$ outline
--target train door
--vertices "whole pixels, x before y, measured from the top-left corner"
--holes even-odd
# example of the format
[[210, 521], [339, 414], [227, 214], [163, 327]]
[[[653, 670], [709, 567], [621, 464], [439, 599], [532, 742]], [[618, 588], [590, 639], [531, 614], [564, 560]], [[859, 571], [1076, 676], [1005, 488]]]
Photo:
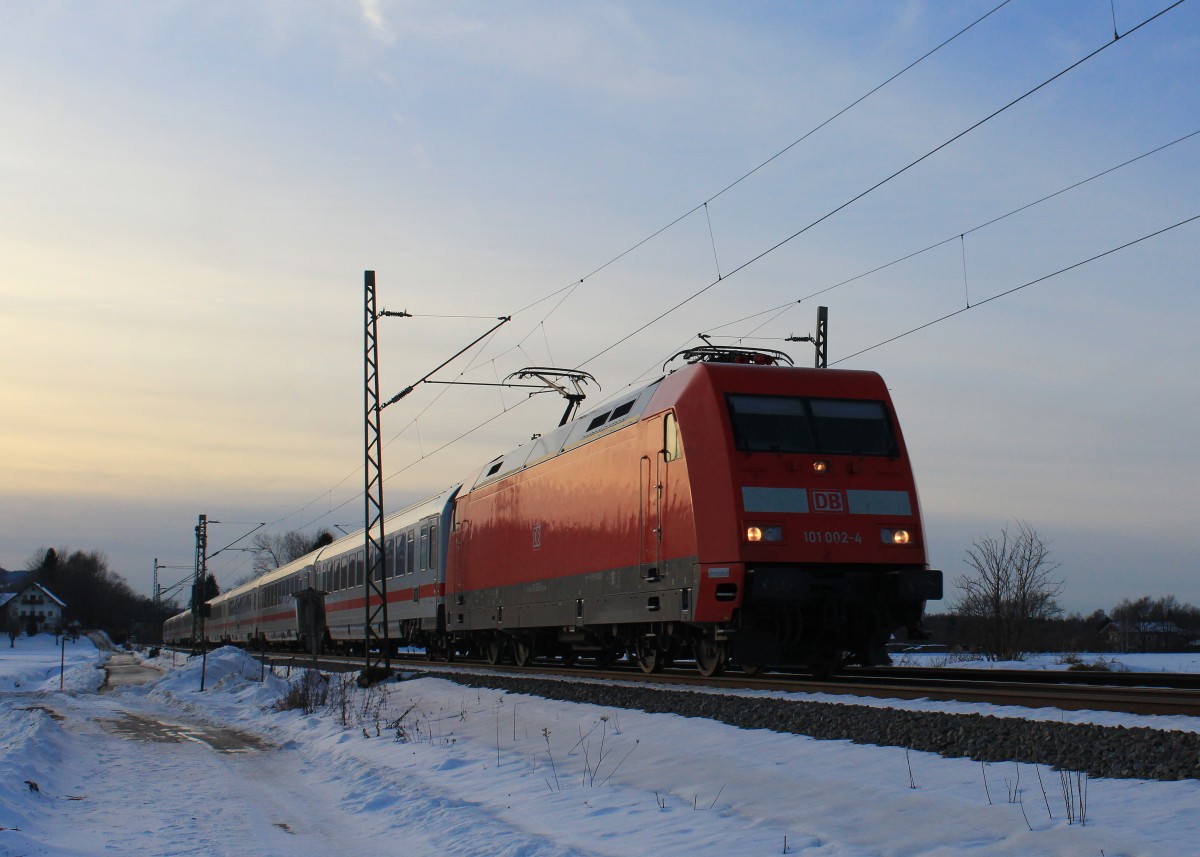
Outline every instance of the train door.
[[[663, 478], [666, 472], [661, 454], [643, 455], [640, 461], [639, 504], [640, 575], [643, 580], [652, 581], [658, 580], [661, 575], [662, 543], [663, 538], [662, 513], [664, 489]], [[656, 418], [648, 422], [648, 438], [653, 445], [661, 436], [663, 419]]]
[[462, 622], [465, 602], [462, 577], [467, 543], [465, 528], [465, 521], [458, 520], [458, 512], [457, 507], [454, 512], [449, 534], [445, 561], [445, 597], [447, 624]]

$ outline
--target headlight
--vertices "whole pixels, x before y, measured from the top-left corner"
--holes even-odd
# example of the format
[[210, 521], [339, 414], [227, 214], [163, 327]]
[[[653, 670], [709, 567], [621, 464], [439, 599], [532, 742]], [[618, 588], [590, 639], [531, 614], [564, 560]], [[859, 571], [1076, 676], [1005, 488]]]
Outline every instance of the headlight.
[[881, 535], [882, 541], [886, 544], [905, 545], [911, 543], [911, 536], [909, 531], [904, 529], [885, 529], [881, 529]]
[[763, 527], [755, 526], [749, 526], [746, 530], [746, 541], [754, 543], [760, 542], [777, 543], [783, 541], [783, 530], [781, 526], [767, 526]]

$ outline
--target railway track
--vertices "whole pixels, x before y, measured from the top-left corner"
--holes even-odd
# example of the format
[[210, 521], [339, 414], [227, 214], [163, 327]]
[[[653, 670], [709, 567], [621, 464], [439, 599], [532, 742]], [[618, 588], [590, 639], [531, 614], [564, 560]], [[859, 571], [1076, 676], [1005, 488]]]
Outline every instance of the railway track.
[[[688, 667], [648, 676], [634, 666], [623, 669], [567, 669], [553, 663], [523, 668], [474, 662], [431, 661], [416, 655], [393, 658], [398, 673], [443, 676], [468, 688], [532, 695], [603, 708], [637, 710], [713, 720], [742, 729], [763, 729], [827, 740], [896, 747], [989, 763], [1010, 762], [1043, 764], [1062, 772], [1085, 772], [1091, 776], [1165, 780], [1200, 779], [1200, 733], [1172, 726], [1114, 726], [1049, 717], [1034, 718], [1005, 712], [978, 713], [863, 705], [861, 697], [944, 699], [1045, 708], [1200, 715], [1200, 693], [1192, 688], [1194, 676], [1177, 677], [1185, 687], [1127, 687], [1047, 681], [1046, 674], [1017, 673], [1011, 681], [995, 681], [995, 674], [981, 676], [978, 671], [947, 671], [948, 677], [904, 676], [905, 670], [848, 671], [834, 680], [816, 681], [812, 677], [770, 673], [752, 677], [733, 672], [705, 680]], [[316, 663], [324, 671], [359, 672], [363, 658], [324, 657]], [[272, 657], [277, 674], [313, 666], [311, 657]], [[788, 695], [736, 693], [740, 690], [786, 690]], [[1168, 674], [1155, 674], [1154, 681], [1163, 685], [1173, 680]]]
[[[817, 679], [805, 674], [770, 672], [748, 677], [734, 669], [719, 677], [701, 678], [688, 666], [647, 675], [634, 666], [602, 669], [587, 666], [570, 668], [554, 663], [524, 667], [467, 660], [450, 662], [430, 661], [422, 655], [398, 655], [392, 661], [399, 668], [435, 673], [485, 670], [492, 673], [534, 680], [610, 682], [665, 685], [682, 690], [711, 690], [715, 688], [824, 694], [836, 696], [934, 700], [1067, 710], [1093, 710], [1141, 714], [1200, 716], [1200, 677], [1195, 674], [996, 670], [899, 667], [895, 668], [849, 669], [833, 678]], [[322, 656], [317, 665], [324, 670], [351, 671], [361, 668], [363, 658]], [[312, 666], [311, 657], [272, 657], [275, 665]]]

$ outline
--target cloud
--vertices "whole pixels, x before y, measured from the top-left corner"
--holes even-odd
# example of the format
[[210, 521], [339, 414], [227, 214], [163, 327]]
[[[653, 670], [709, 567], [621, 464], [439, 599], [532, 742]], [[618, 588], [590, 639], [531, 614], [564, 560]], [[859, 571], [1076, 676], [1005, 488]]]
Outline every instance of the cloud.
[[376, 36], [386, 41], [390, 40], [389, 34], [384, 19], [382, 7], [382, 0], [360, 0], [360, 8], [363, 18]]

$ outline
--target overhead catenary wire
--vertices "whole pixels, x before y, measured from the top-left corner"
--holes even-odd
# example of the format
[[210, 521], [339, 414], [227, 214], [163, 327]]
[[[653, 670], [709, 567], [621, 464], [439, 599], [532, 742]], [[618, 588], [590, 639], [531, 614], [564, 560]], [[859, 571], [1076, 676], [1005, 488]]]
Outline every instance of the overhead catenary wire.
[[514, 314], [523, 312], [566, 291], [574, 289], [683, 221], [756, 174], [804, 141], [907, 73], [1009, 4], [1013, 0], [1003, 0], [1001, 2], [860, 96], [828, 117], [751, 169], [728, 183], [718, 191], [619, 253], [569, 285], [557, 289], [518, 310]]
[[[864, 190], [855, 195], [805, 226], [732, 269], [723, 279], [714, 280], [592, 356], [577, 364], [575, 368], [585, 366], [652, 326], [718, 285], [734, 276], [885, 185], [982, 126], [1119, 42], [1114, 39], [1103, 44], [992, 112]], [[1126, 33], [1126, 38], [1186, 2], [1186, 0], [1176, 0], [1172, 4], [1144, 20]]]
[[[518, 345], [492, 359], [496, 359], [517, 349], [540, 325], [545, 336], [544, 324], [585, 281], [593, 277], [667, 231], [753, 176], [800, 144], [946, 47], [1008, 5], [1012, 0], [1003, 0], [997, 4], [849, 103], [747, 171], [725, 185], [702, 201], [576, 280], [549, 293], [512, 313], [515, 317], [554, 297], [560, 298]], [[289, 518], [299, 515], [360, 472], [360, 467], [347, 474], [330, 489], [299, 508], [278, 519], [270, 525], [275, 527]], [[416, 419], [386, 442], [385, 447], [415, 423]], [[430, 314], [413, 314], [428, 317], [456, 318], [466, 316], [441, 316]], [[713, 243], [714, 261], [716, 261], [715, 237]], [[547, 337], [546, 344], [549, 353], [549, 341]]]
[[978, 224], [959, 233], [947, 237], [916, 250], [907, 252], [889, 261], [783, 304], [708, 328], [706, 334], [774, 313], [774, 317], [748, 332], [754, 332], [780, 315], [804, 302], [823, 295], [869, 276], [965, 237], [1078, 188], [1200, 135], [1200, 128], [1121, 162]]
[[[650, 240], [696, 211], [701, 207], [706, 207], [707, 203], [715, 199], [766, 166], [825, 125], [882, 88], [905, 72], [937, 51], [1006, 5], [1011, 0], [1006, 0], [995, 7], [950, 38], [944, 41], [936, 47], [883, 83], [873, 89], [847, 107], [832, 116], [827, 120], [819, 125], [778, 152], [774, 155], [728, 185], [699, 205], [690, 210], [678, 218], [617, 255], [581, 279], [551, 293], [516, 312], [521, 313], [555, 296], [560, 296], [559, 300], [550, 311], [551, 314], [556, 310], [588, 279], [635, 250]], [[910, 168], [931, 155], [939, 149], [943, 148], [988, 120], [1044, 86], [1050, 82], [1088, 59], [1109, 45], [1106, 45], [1064, 70], [1054, 77], [1049, 79], [1012, 102], [970, 128], [928, 153], [924, 156], [903, 168], [899, 171], [861, 194], [845, 203], [838, 208], [796, 233], [764, 251], [757, 256], [740, 265], [729, 273], [722, 276], [718, 266], [718, 280], [703, 289], [677, 306], [672, 308], [647, 324], [630, 334], [615, 342], [607, 348], [582, 363], [578, 364], [580, 366], [585, 365], [618, 346], [646, 328], [677, 309], [684, 304], [694, 299], [717, 283], [742, 270], [780, 247], [814, 226], [822, 220], [826, 219], [868, 193]], [[428, 457], [469, 435], [493, 421], [504, 413], [497, 414], [451, 441], [438, 447], [427, 455], [423, 451], [420, 459], [411, 463], [401, 470], [391, 474], [393, 476], [403, 472]], [[1129, 31], [1131, 33], [1141, 28], [1151, 21], [1181, 4], [1183, 0], [1178, 1], [1140, 24]], [[307, 504], [300, 509], [280, 519], [277, 523], [302, 512], [322, 498], [318, 498], [311, 503]], [[545, 337], [545, 317], [531, 329], [530, 335], [541, 326]], [[335, 489], [355, 474], [351, 473], [334, 486]], [[341, 508], [357, 498], [352, 499], [334, 508]], [[330, 492], [325, 492], [322, 497], [329, 496]], [[794, 305], [790, 303], [784, 307], [789, 308]], [[547, 349], [549, 352], [549, 343], [547, 337]], [[715, 261], [715, 238], [714, 240], [714, 257]], [[444, 317], [456, 317], [454, 316], [440, 316]]]
[[834, 361], [830, 365], [846, 361], [959, 315], [1048, 280], [1133, 246], [1200, 219], [1200, 213], [1192, 216], [1067, 266], [1045, 275], [1006, 290], [951, 312]]

